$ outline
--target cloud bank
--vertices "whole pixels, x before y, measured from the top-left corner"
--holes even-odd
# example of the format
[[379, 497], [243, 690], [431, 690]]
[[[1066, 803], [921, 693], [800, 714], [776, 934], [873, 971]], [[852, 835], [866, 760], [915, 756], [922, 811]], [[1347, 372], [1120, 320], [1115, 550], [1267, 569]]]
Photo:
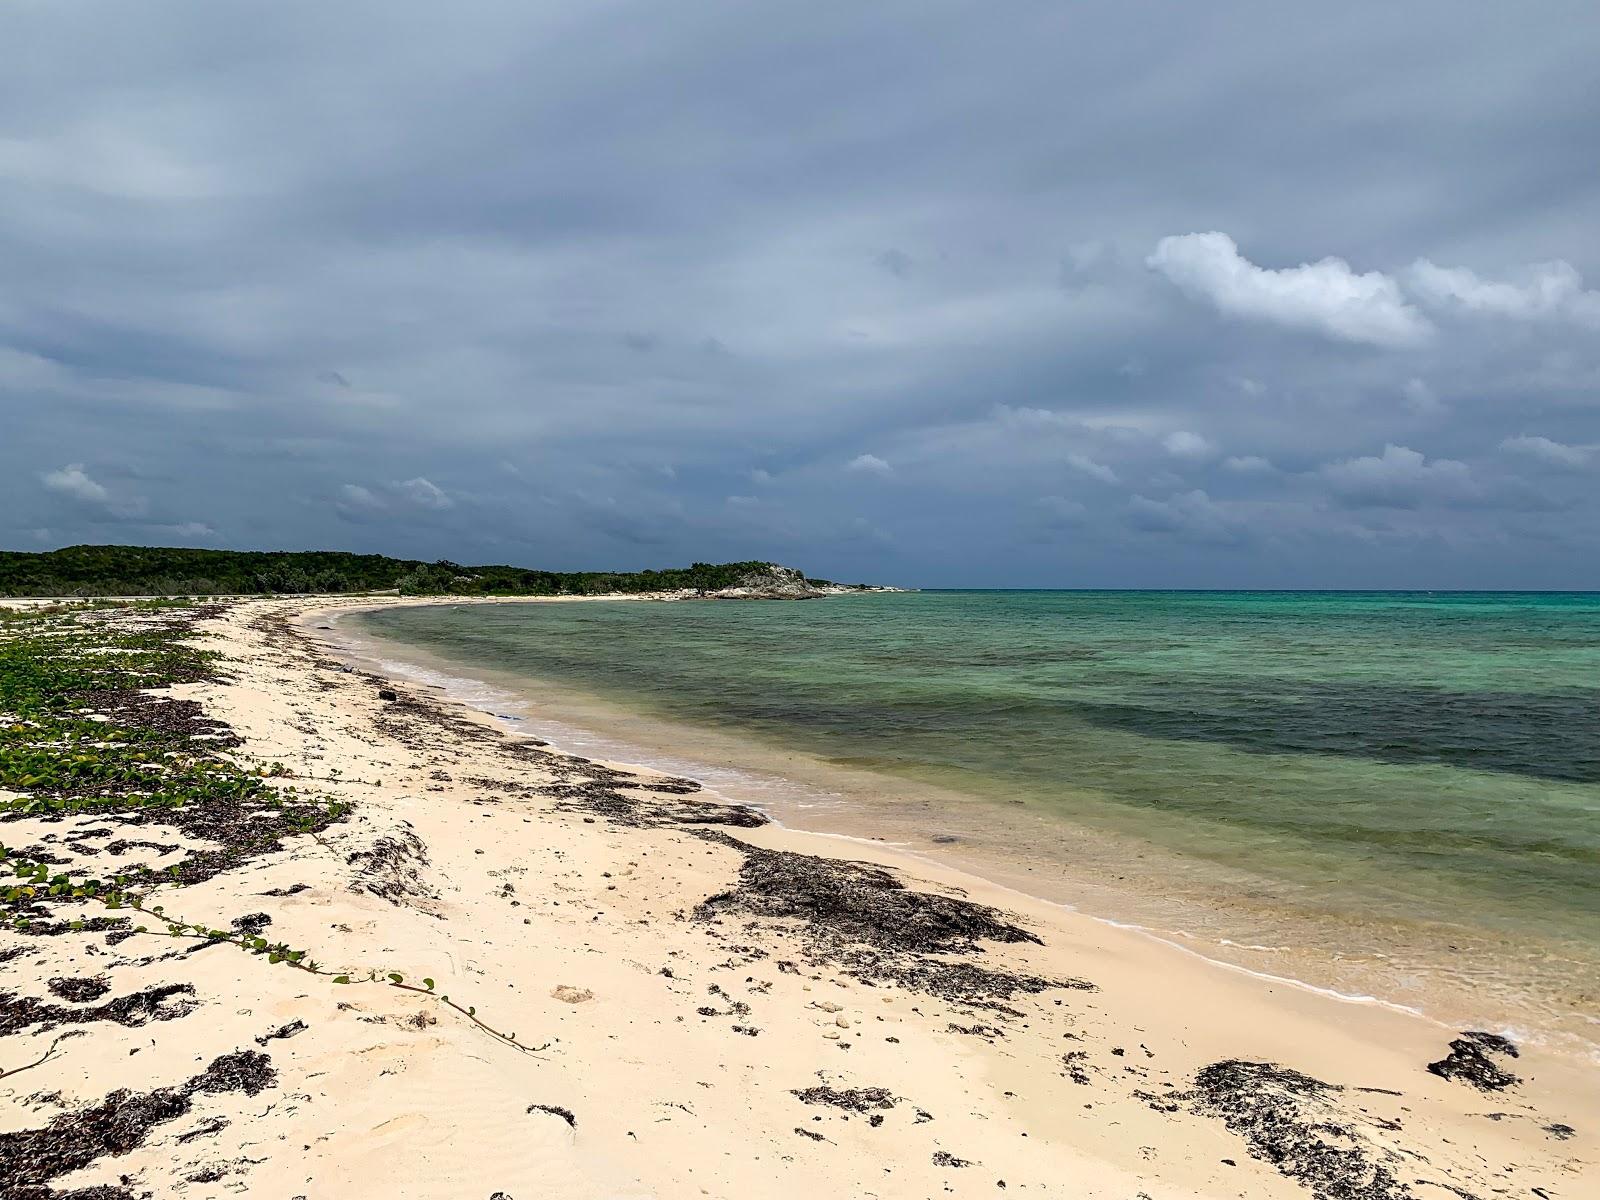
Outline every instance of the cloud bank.
[[1449, 0], [1319, 12], [1319, 55], [1306, 56], [1302, 13], [1233, 0], [1148, 15], [1116, 3], [1019, 4], [1000, 22], [978, 5], [616, 4], [459, 2], [447, 22], [413, 0], [297, 8], [86, 0], [8, 7], [0, 38], [26, 48], [0, 80], [0, 547], [131, 541], [265, 548], [324, 547], [579, 569], [773, 556], [826, 576], [924, 585], [1600, 587], [1600, 355], [1592, 150], [1600, 123], [1600, 23], [1576, 0], [1462, 16]]

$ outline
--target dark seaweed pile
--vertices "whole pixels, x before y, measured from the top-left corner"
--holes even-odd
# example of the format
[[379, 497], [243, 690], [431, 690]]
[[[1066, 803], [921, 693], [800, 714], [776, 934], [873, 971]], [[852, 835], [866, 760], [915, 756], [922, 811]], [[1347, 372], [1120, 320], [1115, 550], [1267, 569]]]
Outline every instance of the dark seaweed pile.
[[35, 1025], [49, 1028], [63, 1024], [77, 1024], [105, 1021], [131, 1027], [141, 1026], [150, 1021], [167, 1021], [183, 1017], [195, 1008], [194, 987], [188, 983], [149, 987], [94, 1007], [54, 1005], [31, 997], [18, 997], [9, 993], [0, 993], [0, 1036], [14, 1034]]
[[[472, 776], [465, 781], [488, 791], [554, 799], [556, 811], [590, 815], [625, 828], [654, 828], [680, 826], [721, 826], [752, 829], [769, 823], [765, 816], [751, 807], [687, 798], [702, 789], [696, 781], [679, 778], [645, 779], [626, 771], [548, 749], [537, 739], [504, 739], [493, 743], [501, 756], [514, 762], [532, 763], [554, 776], [548, 785]], [[385, 687], [397, 696], [374, 717], [378, 732], [414, 750], [444, 752], [460, 741], [483, 742], [483, 727], [452, 707], [401, 689]], [[283, 623], [265, 619], [256, 626], [282, 642], [292, 638]], [[388, 684], [377, 676], [356, 672], [357, 677], [374, 685]], [[331, 659], [320, 659], [317, 664], [325, 669], [339, 669]]]
[[899, 1098], [885, 1088], [875, 1087], [840, 1089], [820, 1085], [805, 1089], [792, 1090], [790, 1093], [808, 1105], [827, 1105], [855, 1113], [864, 1113], [874, 1110], [888, 1110], [894, 1108]]
[[983, 942], [1040, 944], [1038, 937], [1010, 921], [998, 910], [968, 900], [909, 889], [891, 872], [866, 864], [750, 846], [718, 831], [702, 829], [696, 835], [738, 851], [744, 858], [737, 887], [704, 900], [695, 910], [696, 919], [712, 923], [725, 916], [745, 916], [794, 923], [817, 960], [830, 962], [865, 984], [890, 983], [964, 1004], [995, 1007], [998, 1001], [1057, 988], [1093, 990], [1093, 985], [1077, 979], [1055, 980], [932, 956], [980, 953]]
[[737, 889], [710, 897], [699, 906], [699, 915], [706, 918], [729, 911], [776, 918], [794, 918], [841, 941], [902, 951], [934, 953], [968, 952], [977, 949], [980, 941], [1041, 943], [1037, 936], [1004, 919], [999, 911], [970, 901], [910, 890], [888, 870], [866, 864], [734, 844], [745, 856]]
[[90, 978], [52, 978], [47, 985], [51, 993], [59, 998], [76, 1003], [88, 1003], [98, 999], [109, 991], [111, 986], [109, 980], [102, 976]]
[[1428, 1071], [1442, 1078], [1464, 1082], [1485, 1092], [1502, 1091], [1521, 1082], [1520, 1077], [1498, 1066], [1488, 1055], [1495, 1054], [1516, 1058], [1519, 1051], [1510, 1040], [1498, 1035], [1481, 1031], [1468, 1031], [1449, 1043], [1449, 1054], [1440, 1060], [1427, 1064]]
[[1195, 1091], [1187, 1097], [1199, 1113], [1221, 1119], [1229, 1130], [1244, 1138], [1250, 1153], [1310, 1189], [1319, 1200], [1413, 1200], [1415, 1193], [1382, 1164], [1351, 1127], [1336, 1120], [1328, 1099], [1343, 1089], [1293, 1070], [1269, 1063], [1228, 1060], [1208, 1065], [1197, 1074]]
[[[90, 1165], [102, 1157], [124, 1155], [141, 1145], [155, 1127], [188, 1114], [198, 1093], [242, 1092], [252, 1097], [277, 1082], [269, 1056], [253, 1051], [241, 1051], [216, 1058], [205, 1071], [179, 1086], [138, 1094], [120, 1089], [86, 1110], [57, 1116], [45, 1127], [0, 1134], [0, 1200], [86, 1200], [91, 1192], [58, 1193], [48, 1185], [51, 1180]], [[132, 1193], [120, 1188], [98, 1188], [92, 1194], [96, 1200], [135, 1200]]]

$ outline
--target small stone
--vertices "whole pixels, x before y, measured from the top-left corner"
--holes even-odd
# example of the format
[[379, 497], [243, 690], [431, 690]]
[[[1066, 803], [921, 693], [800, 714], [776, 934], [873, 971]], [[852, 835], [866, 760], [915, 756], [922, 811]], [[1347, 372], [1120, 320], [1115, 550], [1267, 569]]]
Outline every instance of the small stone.
[[557, 985], [549, 994], [554, 998], [573, 1005], [594, 999], [592, 990], [575, 988], [568, 985]]

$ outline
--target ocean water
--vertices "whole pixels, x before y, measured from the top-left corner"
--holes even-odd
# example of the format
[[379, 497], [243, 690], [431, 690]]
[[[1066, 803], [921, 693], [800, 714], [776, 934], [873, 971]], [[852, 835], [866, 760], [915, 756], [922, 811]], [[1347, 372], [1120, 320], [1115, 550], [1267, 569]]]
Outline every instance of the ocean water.
[[1140, 922], [1250, 967], [1417, 1005], [1453, 1017], [1600, 1040], [1600, 594], [1092, 592], [972, 591], [874, 595], [798, 603], [588, 603], [398, 608], [361, 615], [359, 628], [511, 688], [539, 715], [590, 727], [611, 723], [626, 747], [675, 746], [678, 756], [789, 783], [779, 817], [953, 854], [1020, 885], [1104, 916]]

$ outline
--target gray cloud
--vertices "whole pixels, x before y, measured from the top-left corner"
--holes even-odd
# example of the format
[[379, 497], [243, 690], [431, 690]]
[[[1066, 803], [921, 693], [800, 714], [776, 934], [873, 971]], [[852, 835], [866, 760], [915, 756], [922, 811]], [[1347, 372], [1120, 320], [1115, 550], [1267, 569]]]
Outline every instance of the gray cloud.
[[1522, 272], [1522, 282], [1492, 281], [1480, 278], [1473, 270], [1463, 267], [1443, 268], [1423, 258], [1414, 264], [1410, 272], [1412, 287], [1429, 302], [1446, 307], [1453, 306], [1468, 312], [1524, 320], [1566, 320], [1600, 330], [1600, 292], [1583, 289], [1580, 273], [1568, 262], [1560, 261], [1538, 264]]
[[1567, 445], [1545, 437], [1522, 435], [1506, 439], [1500, 443], [1500, 448], [1515, 454], [1525, 455], [1548, 464], [1563, 468], [1580, 468], [1588, 464], [1595, 455], [1595, 447]]
[[1428, 502], [1452, 503], [1476, 498], [1480, 490], [1466, 463], [1448, 459], [1428, 460], [1423, 454], [1407, 447], [1388, 444], [1380, 455], [1369, 455], [1327, 465], [1320, 472], [1331, 484], [1335, 495], [1346, 504], [1385, 507], [1412, 508]]
[[934, 584], [1600, 586], [1600, 392], [1592, 156], [1600, 109], [1591, 78], [1600, 32], [1586, 4], [1560, 0], [1536, 12], [1423, 0], [1402, 10], [1361, 3], [1319, 14], [1319, 55], [1306, 56], [1302, 14], [1243, 1], [1176, 8], [1156, 25], [1125, 5], [1020, 3], [999, 23], [982, 6], [893, 0], [880, 6], [461, 3], [446, 26], [410, 0], [304, 9], [93, 1], [6, 11], [0, 37], [29, 49], [0, 79], [0, 545], [132, 540], [268, 547], [322, 546], [576, 568], [777, 555], [829, 576]]

